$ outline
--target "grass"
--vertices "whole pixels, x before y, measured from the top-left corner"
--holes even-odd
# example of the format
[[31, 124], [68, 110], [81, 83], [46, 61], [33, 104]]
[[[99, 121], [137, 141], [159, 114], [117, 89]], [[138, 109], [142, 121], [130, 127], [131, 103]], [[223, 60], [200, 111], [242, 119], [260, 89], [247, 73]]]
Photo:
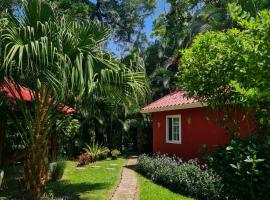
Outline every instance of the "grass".
[[169, 190], [168, 189], [154, 183], [151, 180], [147, 179], [141, 175], [139, 174], [137, 174], [139, 179], [140, 185], [140, 200], [154, 200], [158, 199], [167, 200], [192, 200], [192, 198], [189, 198], [173, 192]]
[[[57, 198], [69, 200], [105, 200], [114, 190], [117, 184], [120, 177], [122, 166], [126, 163], [125, 159], [120, 158], [116, 160], [109, 160], [99, 161], [86, 166], [85, 165], [85, 169], [81, 170], [76, 169], [77, 162], [67, 161], [67, 167], [64, 174], [63, 178], [59, 181], [53, 182], [49, 182], [46, 187], [46, 192], [49, 194], [53, 194], [54, 197]], [[6, 190], [0, 192], [0, 199], [13, 199], [11, 198], [15, 193], [19, 194], [19, 191], [14, 191], [14, 189], [19, 187], [14, 187], [14, 183], [18, 185], [15, 180], [8, 180], [6, 184], [7, 186]], [[95, 168], [92, 166], [100, 166], [99, 168]], [[110, 170], [105, 168], [115, 168]], [[2, 192], [4, 193], [2, 197]]]
[[[63, 178], [59, 181], [53, 182], [49, 182], [46, 187], [47, 194], [53, 194], [54, 197], [58, 199], [73, 200], [104, 200], [108, 198], [114, 190], [120, 177], [122, 167], [127, 161], [121, 158], [117, 160], [109, 160], [99, 161], [86, 166], [80, 170], [76, 168], [77, 162], [66, 161], [67, 165]], [[142, 176], [138, 174], [140, 185], [139, 187], [140, 191], [140, 200], [154, 200], [158, 199], [167, 200], [192, 200], [192, 199], [173, 192], [161, 186], [156, 184]], [[23, 188], [19, 182], [19, 173], [18, 167], [12, 167], [5, 169], [6, 177], [6, 186], [4, 191], [0, 191], [0, 200], [15, 199], [14, 196], [20, 197], [22, 189]], [[105, 168], [115, 168], [111, 170]], [[100, 166], [98, 168], [94, 166]]]

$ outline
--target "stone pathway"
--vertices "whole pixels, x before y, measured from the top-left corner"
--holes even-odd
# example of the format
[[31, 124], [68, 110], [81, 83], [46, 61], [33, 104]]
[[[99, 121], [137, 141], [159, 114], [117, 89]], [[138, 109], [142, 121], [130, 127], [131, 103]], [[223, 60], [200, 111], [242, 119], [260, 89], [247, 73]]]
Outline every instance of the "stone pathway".
[[120, 182], [110, 200], [136, 200], [138, 199], [137, 194], [138, 196], [138, 182], [136, 174], [132, 168], [137, 164], [137, 157], [133, 156], [129, 158], [127, 163], [125, 167], [123, 167], [123, 169]]

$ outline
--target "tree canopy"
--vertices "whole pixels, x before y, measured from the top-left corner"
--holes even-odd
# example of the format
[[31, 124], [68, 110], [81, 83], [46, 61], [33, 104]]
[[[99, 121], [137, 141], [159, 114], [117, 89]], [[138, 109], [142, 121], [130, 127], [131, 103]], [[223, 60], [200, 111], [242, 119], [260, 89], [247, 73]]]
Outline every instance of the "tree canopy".
[[202, 101], [206, 101], [213, 106], [222, 106], [232, 104], [247, 107], [252, 107], [257, 113], [258, 124], [262, 127], [269, 126], [269, 115], [265, 113], [268, 108], [270, 98], [269, 93], [269, 58], [269, 42], [270, 14], [269, 10], [265, 10], [258, 12], [257, 16], [254, 18], [240, 7], [235, 4], [230, 4], [231, 17], [238, 22], [240, 29], [230, 29], [226, 31], [218, 32], [209, 32], [198, 35], [189, 49], [183, 50], [179, 75], [179, 85], [189, 91], [189, 95], [198, 97]]
[[[75, 0], [53, 0], [63, 12], [67, 13], [72, 16], [82, 19], [86, 19], [97, 20], [102, 23], [110, 27], [112, 31], [112, 38], [117, 42], [121, 44], [130, 44], [141, 45], [146, 42], [146, 38], [145, 34], [141, 31], [145, 25], [145, 18], [152, 14], [156, 5], [156, 0], [127, 0], [121, 1], [109, 0], [104, 0], [90, 1], [86, 0], [82, 1]], [[121, 46], [127, 48], [126, 45]]]

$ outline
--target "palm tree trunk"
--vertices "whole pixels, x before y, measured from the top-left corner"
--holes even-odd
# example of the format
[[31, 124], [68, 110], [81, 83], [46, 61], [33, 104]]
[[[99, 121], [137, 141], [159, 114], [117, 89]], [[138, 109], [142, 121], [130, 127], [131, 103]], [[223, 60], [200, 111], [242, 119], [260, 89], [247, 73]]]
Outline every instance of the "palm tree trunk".
[[39, 109], [37, 111], [37, 117], [34, 118], [32, 122], [32, 127], [31, 131], [32, 137], [32, 145], [30, 146], [29, 153], [26, 155], [24, 163], [24, 177], [26, 185], [26, 188], [29, 193], [30, 198], [34, 200], [39, 199], [43, 195], [45, 188], [45, 184], [47, 180], [48, 160], [48, 139], [47, 130], [50, 126], [47, 118], [48, 106], [50, 104], [46, 99], [43, 103], [42, 100], [43, 100], [42, 95], [46, 95], [46, 90], [44, 89], [45, 92], [41, 93]]
[[45, 183], [47, 179], [48, 153], [48, 140], [46, 139], [41, 139], [42, 136], [38, 136], [36, 140], [28, 154], [26, 156], [24, 163], [24, 177], [26, 185], [26, 189], [29, 191], [30, 197], [30, 198], [34, 200], [40, 198], [44, 192], [45, 188]]

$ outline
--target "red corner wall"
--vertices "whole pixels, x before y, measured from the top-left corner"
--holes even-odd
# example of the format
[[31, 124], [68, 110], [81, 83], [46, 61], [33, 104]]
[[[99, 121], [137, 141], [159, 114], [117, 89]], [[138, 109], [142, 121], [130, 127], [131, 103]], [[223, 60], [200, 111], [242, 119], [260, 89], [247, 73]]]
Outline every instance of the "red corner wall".
[[[176, 110], [172, 111], [158, 112], [152, 114], [153, 124], [153, 153], [167, 154], [176, 156], [184, 159], [199, 158], [203, 157], [202, 146], [206, 144], [209, 149], [210, 149], [218, 145], [222, 145], [227, 143], [229, 139], [224, 133], [224, 129], [220, 128], [214, 121], [214, 113], [209, 113], [206, 108], [192, 108], [190, 109]], [[166, 143], [166, 115], [177, 115], [181, 114], [181, 122], [182, 140], [181, 144], [174, 144]], [[241, 137], [244, 137], [250, 135], [255, 125], [251, 125], [251, 120], [246, 120], [241, 121], [240, 129], [240, 133]]]

